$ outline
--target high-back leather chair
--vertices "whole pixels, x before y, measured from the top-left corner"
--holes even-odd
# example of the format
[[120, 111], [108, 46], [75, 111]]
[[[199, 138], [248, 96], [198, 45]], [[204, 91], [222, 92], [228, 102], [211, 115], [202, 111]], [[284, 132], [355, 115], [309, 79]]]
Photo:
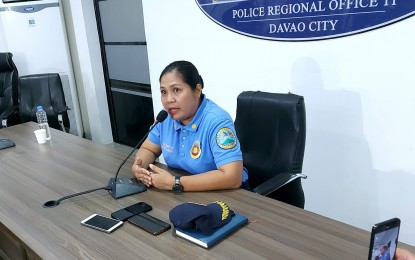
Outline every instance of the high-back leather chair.
[[18, 109], [18, 71], [12, 59], [13, 55], [9, 52], [0, 53], [0, 124], [0, 128], [17, 123], [18, 119], [17, 115]]
[[20, 90], [20, 105], [19, 114], [22, 122], [26, 122], [30, 121], [37, 122], [36, 114], [37, 106], [42, 106], [47, 115], [49, 126], [53, 128], [67, 132], [69, 132], [70, 126], [67, 110], [69, 109], [66, 105], [65, 97], [61, 80], [58, 73], [48, 73], [44, 74], [35, 74], [23, 76], [19, 78]]
[[249, 179], [248, 180], [253, 192], [279, 200], [304, 209], [305, 200], [300, 178], [307, 178], [302, 172], [306, 135], [306, 123], [305, 106], [303, 97], [290, 93], [286, 94], [246, 91], [238, 95], [237, 102], [237, 110], [235, 124], [236, 132], [242, 149], [244, 165], [248, 170]]

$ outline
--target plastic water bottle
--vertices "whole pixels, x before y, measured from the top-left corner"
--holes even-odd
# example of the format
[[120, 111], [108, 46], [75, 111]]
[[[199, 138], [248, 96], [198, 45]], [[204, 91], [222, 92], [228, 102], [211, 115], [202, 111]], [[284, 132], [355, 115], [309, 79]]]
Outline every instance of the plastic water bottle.
[[46, 112], [44, 111], [42, 106], [37, 106], [37, 110], [36, 115], [38, 124], [40, 129], [45, 129], [46, 131], [46, 140], [51, 140], [51, 138], [50, 129], [48, 124]]

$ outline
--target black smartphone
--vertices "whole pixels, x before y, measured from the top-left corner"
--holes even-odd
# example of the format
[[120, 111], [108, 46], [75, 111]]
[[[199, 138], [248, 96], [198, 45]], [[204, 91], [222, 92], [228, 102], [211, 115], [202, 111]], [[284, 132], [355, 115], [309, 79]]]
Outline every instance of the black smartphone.
[[82, 225], [108, 233], [110, 233], [122, 225], [123, 223], [122, 221], [113, 219], [111, 218], [96, 214], [94, 214], [81, 221]]
[[131, 217], [140, 213], [145, 212], [152, 210], [152, 206], [144, 202], [139, 202], [137, 203], [117, 211], [113, 212], [111, 215], [111, 217], [122, 221], [125, 221]]
[[390, 259], [394, 259], [397, 246], [400, 226], [401, 221], [397, 218], [393, 218], [374, 225], [372, 228], [370, 246], [369, 251], [369, 255], [368, 259], [371, 260]]
[[128, 219], [128, 223], [129, 222], [152, 234], [157, 235], [171, 228], [171, 225], [159, 219], [145, 213], [141, 213], [139, 214], [134, 216]]

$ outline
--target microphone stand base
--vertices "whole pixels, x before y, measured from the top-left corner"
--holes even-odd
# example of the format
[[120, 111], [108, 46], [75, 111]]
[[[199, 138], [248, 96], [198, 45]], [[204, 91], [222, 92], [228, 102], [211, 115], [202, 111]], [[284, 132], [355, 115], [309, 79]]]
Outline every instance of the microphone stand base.
[[137, 178], [130, 178], [126, 177], [124, 178], [117, 178], [116, 183], [114, 183], [114, 178], [111, 178], [108, 184], [108, 186], [112, 189], [108, 191], [114, 199], [116, 199], [135, 194], [143, 192], [147, 190], [147, 187], [136, 179]]

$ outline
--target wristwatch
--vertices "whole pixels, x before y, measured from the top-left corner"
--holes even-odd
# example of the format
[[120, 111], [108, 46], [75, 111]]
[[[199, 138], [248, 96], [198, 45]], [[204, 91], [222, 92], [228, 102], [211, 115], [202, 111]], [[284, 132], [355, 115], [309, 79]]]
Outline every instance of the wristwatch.
[[179, 193], [183, 191], [183, 187], [180, 182], [180, 176], [175, 176], [175, 181], [173, 186], [172, 189], [175, 193]]

